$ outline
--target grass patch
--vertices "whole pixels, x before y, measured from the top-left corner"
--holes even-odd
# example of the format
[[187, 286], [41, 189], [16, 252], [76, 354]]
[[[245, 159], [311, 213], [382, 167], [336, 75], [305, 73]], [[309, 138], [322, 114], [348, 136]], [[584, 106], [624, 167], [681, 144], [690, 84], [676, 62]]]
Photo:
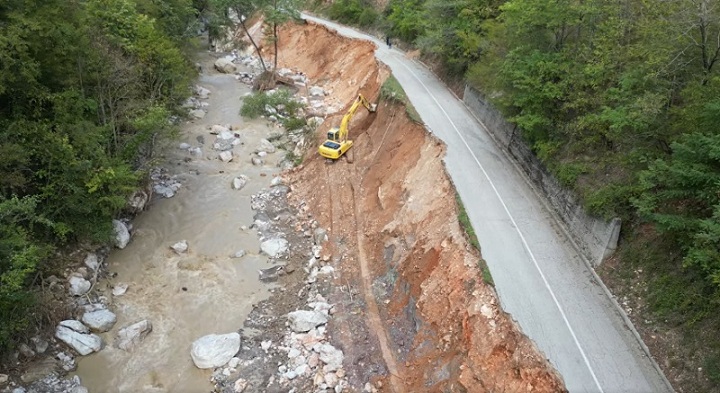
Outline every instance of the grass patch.
[[[465, 232], [467, 239], [472, 246], [480, 252], [480, 245], [476, 234], [468, 216], [459, 194], [455, 194], [458, 211], [458, 220], [462, 229]], [[482, 273], [483, 282], [494, 287], [494, 281], [486, 262], [482, 259], [479, 259], [478, 265]]]
[[287, 90], [277, 90], [271, 93], [263, 92], [257, 92], [243, 99], [243, 104], [240, 111], [241, 116], [253, 119], [262, 116], [275, 116], [282, 125], [288, 130], [294, 130], [299, 129], [305, 126], [306, 122], [305, 118], [298, 116], [298, 111], [304, 106], [299, 101], [295, 100], [291, 92]]
[[410, 102], [403, 88], [394, 76], [390, 75], [382, 85], [380, 91], [380, 99], [394, 104], [405, 106], [408, 118], [417, 123], [423, 124], [418, 112]]

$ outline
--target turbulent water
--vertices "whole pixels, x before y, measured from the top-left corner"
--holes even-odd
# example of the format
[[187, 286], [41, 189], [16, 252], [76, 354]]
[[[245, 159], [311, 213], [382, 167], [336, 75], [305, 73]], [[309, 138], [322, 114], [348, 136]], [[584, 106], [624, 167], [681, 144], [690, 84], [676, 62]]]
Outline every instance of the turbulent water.
[[[80, 359], [77, 373], [90, 392], [196, 392], [211, 391], [210, 370], [198, 370], [190, 359], [190, 348], [193, 341], [206, 334], [237, 332], [254, 304], [268, 297], [268, 287], [258, 281], [258, 269], [267, 267], [267, 258], [259, 254], [259, 242], [254, 230], [241, 228], [252, 224], [251, 195], [269, 184], [274, 174], [280, 172], [276, 164], [282, 157], [280, 152], [268, 155], [264, 166], [251, 166], [250, 155], [273, 129], [262, 120], [246, 122], [239, 115], [241, 98], [251, 88], [235, 80], [234, 76], [215, 73], [208, 58], [205, 73], [200, 77], [199, 84], [211, 90], [209, 111], [206, 118], [184, 125], [181, 141], [198, 147], [198, 136], [204, 136], [203, 157], [184, 162], [190, 155], [173, 144], [166, 149], [162, 164], [184, 184], [175, 197], [169, 199], [155, 198], [149, 209], [133, 221], [135, 233], [132, 241], [125, 249], [113, 251], [108, 258], [109, 270], [118, 274], [108, 285], [121, 282], [130, 284], [126, 295], [115, 298], [112, 308], [118, 315], [118, 322], [112, 331], [103, 335], [107, 347], [100, 352]], [[234, 148], [234, 161], [222, 163], [211, 148], [214, 138], [207, 129], [212, 124], [239, 125], [243, 144]], [[118, 329], [143, 319], [151, 320], [153, 332], [131, 354], [113, 347], [112, 342]], [[181, 240], [187, 240], [189, 247], [187, 255], [178, 256], [168, 247]], [[243, 190], [231, 190], [232, 178], [246, 174], [250, 180]], [[239, 259], [229, 257], [242, 248], [249, 254]]]

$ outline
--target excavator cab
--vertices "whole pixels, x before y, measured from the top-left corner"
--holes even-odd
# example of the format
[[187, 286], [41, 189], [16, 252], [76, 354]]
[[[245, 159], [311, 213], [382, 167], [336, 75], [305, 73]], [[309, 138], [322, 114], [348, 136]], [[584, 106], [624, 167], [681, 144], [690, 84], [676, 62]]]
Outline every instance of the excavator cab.
[[377, 105], [375, 104], [371, 104], [360, 94], [356, 100], [343, 118], [340, 127], [334, 127], [329, 130], [327, 134], [327, 139], [318, 149], [320, 155], [333, 160], [338, 159], [351, 147], [353, 143], [351, 140], [347, 140], [349, 130], [348, 129], [350, 121], [360, 105], [365, 106], [371, 113], [376, 111]]

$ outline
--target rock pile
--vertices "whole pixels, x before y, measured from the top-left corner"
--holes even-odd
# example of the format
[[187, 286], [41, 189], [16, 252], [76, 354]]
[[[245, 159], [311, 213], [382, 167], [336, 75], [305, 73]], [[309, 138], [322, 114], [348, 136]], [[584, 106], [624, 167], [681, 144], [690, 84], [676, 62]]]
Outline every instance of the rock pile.
[[170, 175], [168, 169], [163, 167], [156, 167], [150, 170], [150, 176], [153, 186], [153, 190], [155, 194], [168, 198], [172, 198], [181, 187], [182, 186], [175, 175]]

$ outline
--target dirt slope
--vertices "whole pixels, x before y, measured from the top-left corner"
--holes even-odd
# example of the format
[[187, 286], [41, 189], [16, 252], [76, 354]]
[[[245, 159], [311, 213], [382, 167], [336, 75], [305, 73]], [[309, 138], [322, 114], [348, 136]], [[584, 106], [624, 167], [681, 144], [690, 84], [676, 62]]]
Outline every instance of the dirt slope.
[[[373, 376], [383, 391], [411, 392], [438, 391], [525, 391], [556, 392], [565, 390], [561, 379], [531, 342], [499, 307], [494, 291], [483, 282], [477, 264], [480, 257], [468, 244], [459, 226], [453, 188], [443, 166], [444, 147], [420, 126], [408, 120], [403, 107], [381, 101], [377, 113], [358, 112], [350, 127], [355, 161], [351, 164], [342, 159], [330, 165], [313, 151], [308, 152], [304, 165], [290, 172], [293, 199], [306, 201], [322, 225], [329, 228], [330, 246], [327, 255], [340, 273], [334, 300], [346, 317], [338, 319], [335, 339], [346, 353], [346, 364], [351, 365], [350, 379], [359, 382]], [[380, 86], [388, 73], [374, 58], [372, 44], [343, 38], [321, 26], [310, 24], [284, 27], [280, 40], [280, 65], [300, 69], [316, 84], [323, 85], [336, 99], [349, 104], [359, 92], [376, 101]], [[317, 132], [319, 138], [331, 126], [339, 123], [344, 109], [337, 116], [328, 118]]]

